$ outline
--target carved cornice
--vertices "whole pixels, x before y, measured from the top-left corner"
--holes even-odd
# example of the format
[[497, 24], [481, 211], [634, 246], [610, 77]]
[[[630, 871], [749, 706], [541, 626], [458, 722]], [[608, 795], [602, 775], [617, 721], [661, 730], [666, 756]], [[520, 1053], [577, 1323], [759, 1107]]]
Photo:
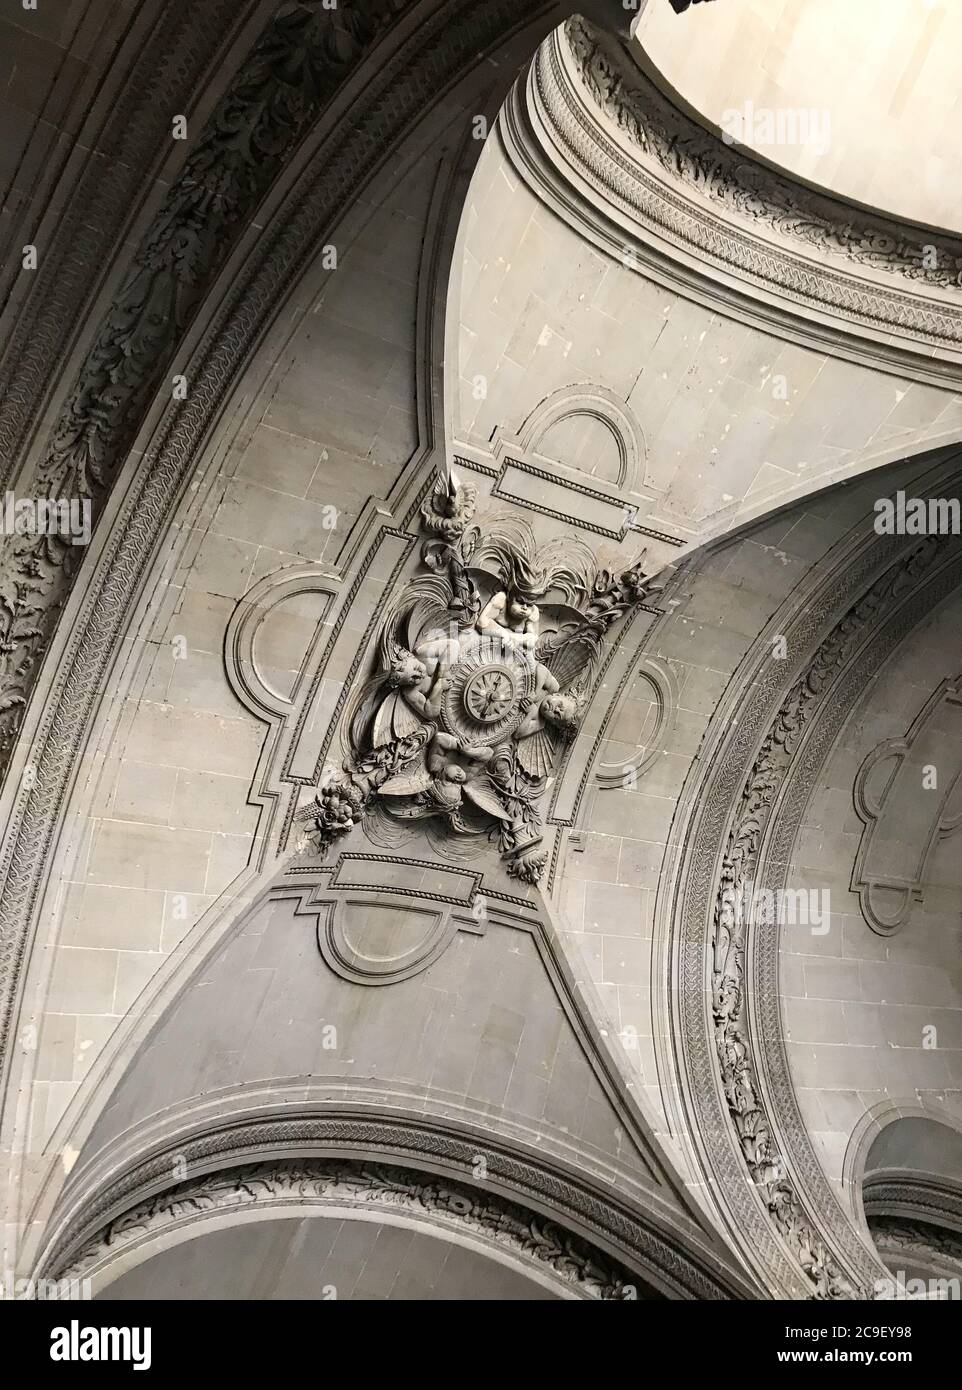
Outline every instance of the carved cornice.
[[128, 70], [123, 73], [99, 132], [91, 143], [90, 153], [61, 213], [49, 208], [43, 215], [57, 220], [42, 240], [42, 253], [31, 293], [22, 306], [5, 345], [0, 372], [0, 488], [5, 487], [15, 469], [22, 446], [40, 418], [47, 392], [60, 371], [91, 293], [105, 269], [105, 249], [114, 246], [142, 198], [161, 151], [170, 146], [171, 114], [190, 111], [214, 60], [221, 54], [225, 38], [245, 15], [235, 0], [213, 0], [205, 5], [158, 4], [147, 35], [134, 31], [129, 40], [139, 45]]
[[[499, 1204], [526, 1228], [540, 1216], [559, 1230], [558, 1236], [593, 1245], [600, 1253], [597, 1262], [624, 1277], [618, 1266], [638, 1275], [647, 1286], [670, 1297], [714, 1299], [745, 1296], [745, 1285], [730, 1276], [719, 1260], [705, 1252], [696, 1254], [680, 1231], [663, 1231], [651, 1214], [624, 1193], [605, 1192], [585, 1177], [540, 1155], [534, 1159], [487, 1133], [483, 1142], [423, 1118], [343, 1114], [327, 1104], [323, 1114], [271, 1116], [179, 1139], [107, 1181], [96, 1193], [73, 1203], [38, 1268], [58, 1272], [92, 1258], [112, 1228], [156, 1201], [163, 1212], [171, 1196], [172, 1173], [219, 1174], [253, 1162], [294, 1156], [315, 1163], [364, 1156], [365, 1165], [389, 1164], [400, 1173], [402, 1187], [411, 1170], [441, 1174], [471, 1205], [478, 1204], [480, 1222], [488, 1223], [487, 1211]], [[464, 1179], [477, 1169], [479, 1155], [484, 1159], [485, 1182], [476, 1187]]]
[[540, 47], [523, 92], [519, 86], [503, 115], [502, 130], [517, 170], [556, 211], [616, 256], [644, 268], [664, 283], [678, 282], [711, 304], [723, 305], [773, 331], [926, 380], [959, 382], [962, 368], [962, 240], [897, 223], [798, 183], [722, 141], [676, 107], [615, 39], [576, 16]]
[[873, 1220], [871, 1227], [873, 1239], [880, 1253], [890, 1265], [900, 1258], [909, 1257], [928, 1265], [955, 1267], [962, 1273], [962, 1238], [954, 1232], [920, 1221], [911, 1221], [885, 1216]]
[[[949, 538], [932, 538], [915, 545], [879, 575], [882, 547], [875, 543], [803, 603], [794, 625], [779, 614], [779, 631], [789, 633], [789, 650], [810, 653], [786, 694], [769, 644], [760, 639], [756, 657], [747, 657], [742, 703], [725, 711], [726, 733], [697, 789], [698, 815], [686, 838], [684, 887], [673, 950], [679, 987], [678, 1040], [684, 1061], [686, 1101], [711, 1180], [752, 1263], [788, 1290], [831, 1297], [868, 1296], [878, 1270], [826, 1182], [798, 1111], [782, 1038], [777, 975], [777, 932], [752, 932], [750, 923], [733, 921], [730, 906], [744, 880], [777, 887], [776, 864], [786, 866], [810, 785], [848, 709], [884, 657], [962, 578], [958, 543]], [[706, 980], [710, 981], [711, 1017], [705, 1015]], [[775, 1242], [758, 1220], [763, 1210]], [[711, 924], [710, 948], [705, 941], [705, 921]]]

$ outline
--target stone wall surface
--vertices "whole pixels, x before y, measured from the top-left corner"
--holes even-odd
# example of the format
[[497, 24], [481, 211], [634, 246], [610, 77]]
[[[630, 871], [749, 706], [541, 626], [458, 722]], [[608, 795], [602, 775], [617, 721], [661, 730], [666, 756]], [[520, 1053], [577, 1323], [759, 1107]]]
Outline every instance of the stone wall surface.
[[[853, 1133], [866, 1115], [886, 1105], [924, 1108], [962, 1118], [962, 979], [959, 972], [959, 895], [962, 882], [957, 840], [952, 835], [933, 845], [910, 917], [893, 935], [880, 936], [869, 926], [854, 888], [855, 860], [865, 827], [854, 806], [853, 789], [862, 762], [886, 739], [901, 739], [941, 681], [956, 676], [962, 654], [958, 638], [960, 599], [952, 597], [900, 646], [865, 692], [819, 778], [796, 842], [788, 887], [828, 894], [827, 932], [801, 922], [782, 929], [780, 966], [784, 1027], [792, 1075], [802, 1112], [828, 1176], [842, 1189], [843, 1165]], [[920, 846], [927, 831], [926, 797], [934, 807], [939, 788], [923, 789], [920, 778], [915, 797], [900, 797], [894, 812], [905, 843]], [[946, 774], [955, 756], [959, 732], [946, 727], [932, 766]], [[858, 1211], [859, 1192], [848, 1187], [845, 1199]], [[897, 838], [888, 852], [898, 854]]]

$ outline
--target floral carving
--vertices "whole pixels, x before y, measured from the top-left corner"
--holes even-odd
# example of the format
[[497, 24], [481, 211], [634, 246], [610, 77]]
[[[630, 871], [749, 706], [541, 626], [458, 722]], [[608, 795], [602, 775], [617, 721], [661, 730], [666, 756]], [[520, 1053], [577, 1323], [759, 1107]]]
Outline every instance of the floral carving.
[[962, 284], [962, 249], [958, 241], [925, 232], [915, 235], [891, 222], [873, 218], [851, 206], [851, 220], [840, 220], [843, 204], [805, 190], [720, 140], [678, 111], [602, 33], [579, 16], [567, 21], [566, 35], [583, 83], [602, 110], [646, 155], [656, 160], [671, 178], [721, 204], [726, 211], [779, 234], [807, 243], [816, 254], [833, 253], [864, 267], [886, 271], [931, 288], [956, 288]]
[[107, 1255], [175, 1225], [207, 1213], [259, 1205], [268, 1206], [294, 1202], [300, 1206], [323, 1205], [369, 1209], [397, 1209], [452, 1231], [462, 1229], [508, 1251], [524, 1262], [542, 1267], [559, 1281], [579, 1291], [585, 1297], [604, 1300], [631, 1300], [640, 1295], [629, 1274], [602, 1257], [592, 1246], [557, 1225], [492, 1194], [440, 1179], [427, 1179], [411, 1171], [379, 1163], [308, 1160], [298, 1162], [250, 1164], [197, 1182], [182, 1183], [116, 1218], [81, 1250], [69, 1267], [58, 1272], [59, 1279], [80, 1279]]
[[925, 1222], [890, 1216], [878, 1216], [871, 1219], [870, 1228], [873, 1239], [881, 1254], [890, 1261], [895, 1257], [908, 1255], [927, 1261], [938, 1260], [956, 1263], [962, 1268], [962, 1238], [957, 1231]]

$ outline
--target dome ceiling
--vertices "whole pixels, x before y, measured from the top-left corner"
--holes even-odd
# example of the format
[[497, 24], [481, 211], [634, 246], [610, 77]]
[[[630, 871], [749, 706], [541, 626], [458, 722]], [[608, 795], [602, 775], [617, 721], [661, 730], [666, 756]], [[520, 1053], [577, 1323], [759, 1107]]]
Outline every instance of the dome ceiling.
[[958, 230], [962, 223], [956, 184], [962, 150], [961, 97], [957, 80], [958, 54], [962, 45], [962, 7], [939, 0], [849, 0], [842, 6], [834, 0], [726, 0], [725, 4], [700, 6], [681, 26], [668, 5], [647, 5], [634, 36], [661, 76], [708, 122], [721, 127], [774, 163], [842, 195], [902, 217]]

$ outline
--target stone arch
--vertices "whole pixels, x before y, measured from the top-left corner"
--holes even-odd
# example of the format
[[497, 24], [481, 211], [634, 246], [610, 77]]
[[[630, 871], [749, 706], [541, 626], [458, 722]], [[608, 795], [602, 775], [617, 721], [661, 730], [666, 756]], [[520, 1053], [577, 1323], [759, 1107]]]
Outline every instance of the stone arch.
[[504, 1263], [563, 1297], [618, 1299], [703, 1297], [689, 1284], [685, 1263], [641, 1211], [612, 1201], [565, 1164], [547, 1164], [509, 1140], [483, 1146], [460, 1126], [398, 1109], [359, 1112], [331, 1104], [252, 1108], [235, 1095], [231, 1119], [211, 1128], [182, 1110], [169, 1113], [139, 1155], [96, 1163], [68, 1190], [37, 1263], [37, 1279], [90, 1281], [94, 1297], [139, 1263], [214, 1226], [240, 1221], [313, 1216], [390, 1221], [466, 1245]]
[[859, 1222], [892, 1276], [892, 1288], [880, 1280], [881, 1297], [962, 1298], [962, 1123], [948, 1113], [893, 1099], [868, 1114], [858, 1134], [853, 1136], [848, 1156], [856, 1185]]

